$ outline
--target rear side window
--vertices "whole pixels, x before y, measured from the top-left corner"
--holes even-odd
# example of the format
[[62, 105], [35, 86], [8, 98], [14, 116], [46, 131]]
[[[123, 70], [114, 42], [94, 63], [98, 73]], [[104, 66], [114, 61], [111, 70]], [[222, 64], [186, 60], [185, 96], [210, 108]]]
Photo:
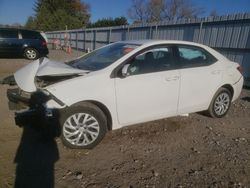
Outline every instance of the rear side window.
[[32, 31], [24, 31], [26, 30], [20, 32], [22, 33], [22, 38], [25, 39], [42, 39], [42, 35], [41, 37], [40, 33]]
[[187, 67], [196, 67], [209, 65], [217, 61], [216, 58], [209, 53], [205, 50], [201, 48], [197, 47], [189, 46], [178, 46], [179, 58], [180, 63], [184, 68]]
[[16, 30], [0, 30], [0, 38], [14, 38], [14, 39], [18, 38], [18, 31]]

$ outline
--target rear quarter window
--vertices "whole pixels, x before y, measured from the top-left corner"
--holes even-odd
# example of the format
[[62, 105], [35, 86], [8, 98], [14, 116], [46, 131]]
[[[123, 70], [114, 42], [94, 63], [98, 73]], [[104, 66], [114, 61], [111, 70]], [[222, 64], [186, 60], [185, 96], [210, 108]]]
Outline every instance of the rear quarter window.
[[22, 37], [24, 39], [43, 39], [43, 38], [39, 32], [29, 31], [21, 31]]
[[199, 47], [191, 46], [178, 46], [179, 59], [181, 66], [185, 68], [190, 67], [195, 67], [206, 66], [212, 64], [218, 60], [212, 55], [206, 51], [206, 50]]

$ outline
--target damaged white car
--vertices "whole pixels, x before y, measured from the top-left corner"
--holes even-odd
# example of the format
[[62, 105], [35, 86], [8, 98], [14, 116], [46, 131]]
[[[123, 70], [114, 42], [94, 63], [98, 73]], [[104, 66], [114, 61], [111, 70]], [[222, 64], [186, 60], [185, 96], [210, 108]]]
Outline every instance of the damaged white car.
[[229, 109], [231, 102], [237, 99], [240, 94], [243, 84], [243, 78], [239, 64], [232, 62], [216, 51], [206, 46], [194, 43], [181, 41], [147, 40], [140, 41], [126, 41], [114, 43], [103, 47], [68, 63], [57, 62], [44, 58], [37, 60], [25, 66], [16, 72], [13, 77], [6, 78], [2, 83], [17, 84], [18, 88], [8, 90], [8, 97], [11, 103], [23, 102], [29, 105], [31, 109], [16, 114], [16, 124], [22, 124], [22, 118], [29, 119], [30, 114], [38, 111], [44, 119], [57, 119], [61, 126], [61, 137], [64, 144], [71, 148], [94, 148], [102, 139], [107, 131], [130, 125], [194, 112], [207, 111], [210, 116], [219, 118], [225, 116]]

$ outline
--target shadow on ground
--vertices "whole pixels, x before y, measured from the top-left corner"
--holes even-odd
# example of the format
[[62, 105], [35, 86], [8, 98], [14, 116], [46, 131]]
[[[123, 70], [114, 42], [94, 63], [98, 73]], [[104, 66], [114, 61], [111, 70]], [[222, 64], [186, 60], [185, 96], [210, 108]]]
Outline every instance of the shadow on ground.
[[54, 136], [45, 136], [45, 131], [44, 131], [46, 127], [39, 128], [30, 126], [31, 125], [27, 125], [23, 127], [23, 133], [21, 139], [20, 144], [17, 150], [14, 162], [16, 163], [16, 171], [15, 188], [27, 188], [31, 187], [38, 188], [49, 188], [54, 187], [54, 166], [55, 162], [59, 160], [59, 154], [57, 144]]
[[12, 56], [14, 55], [12, 54], [8, 55], [2, 55], [1, 54], [0, 59], [26, 59], [21, 55], [16, 55]]
[[250, 102], [250, 97], [246, 96], [248, 97], [242, 97], [241, 100], [245, 101]]

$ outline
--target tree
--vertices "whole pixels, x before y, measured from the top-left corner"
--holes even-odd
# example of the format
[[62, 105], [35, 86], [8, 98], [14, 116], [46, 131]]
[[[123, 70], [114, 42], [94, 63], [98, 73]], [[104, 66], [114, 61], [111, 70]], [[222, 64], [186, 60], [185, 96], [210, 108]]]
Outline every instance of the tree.
[[167, 20], [173, 19], [190, 18], [197, 17], [203, 13], [203, 9], [195, 6], [190, 0], [132, 0], [132, 4], [130, 8], [128, 10], [128, 15], [133, 21], [137, 23], [148, 22], [160, 21], [162, 20], [169, 19]]
[[86, 26], [89, 22], [90, 15], [89, 10], [90, 9], [89, 5], [79, 0], [37, 0], [35, 3], [34, 8], [35, 14], [33, 17], [29, 17], [25, 25], [27, 29], [28, 28], [47, 31], [54, 30], [64, 30], [66, 25], [67, 25], [68, 29], [77, 29]]
[[148, 11], [147, 4], [146, 0], [132, 0], [132, 4], [130, 8], [128, 10], [128, 14], [129, 18], [130, 18], [136, 22], [144, 22], [148, 20]]
[[128, 25], [128, 22], [126, 17], [122, 16], [120, 17], [118, 17], [114, 19], [114, 25], [117, 26], [124, 25]]
[[164, 18], [165, 8], [166, 8], [165, 5], [165, 1], [163, 0], [151, 0], [148, 2], [147, 9], [148, 17], [150, 22], [159, 21], [163, 19]]
[[204, 13], [204, 9], [200, 7], [196, 7], [190, 0], [171, 0], [170, 2], [165, 4], [166, 9], [165, 10], [165, 15], [164, 17], [169, 19], [173, 19], [190, 18], [194, 18], [199, 16], [200, 15]]
[[128, 25], [128, 22], [126, 18], [124, 17], [118, 17], [114, 19], [112, 18], [106, 18], [100, 19], [93, 23], [90, 23], [87, 27], [91, 28], [100, 27], [109, 27], [113, 26]]
[[29, 16], [26, 22], [24, 27], [28, 29], [35, 29], [35, 21], [33, 16]]

